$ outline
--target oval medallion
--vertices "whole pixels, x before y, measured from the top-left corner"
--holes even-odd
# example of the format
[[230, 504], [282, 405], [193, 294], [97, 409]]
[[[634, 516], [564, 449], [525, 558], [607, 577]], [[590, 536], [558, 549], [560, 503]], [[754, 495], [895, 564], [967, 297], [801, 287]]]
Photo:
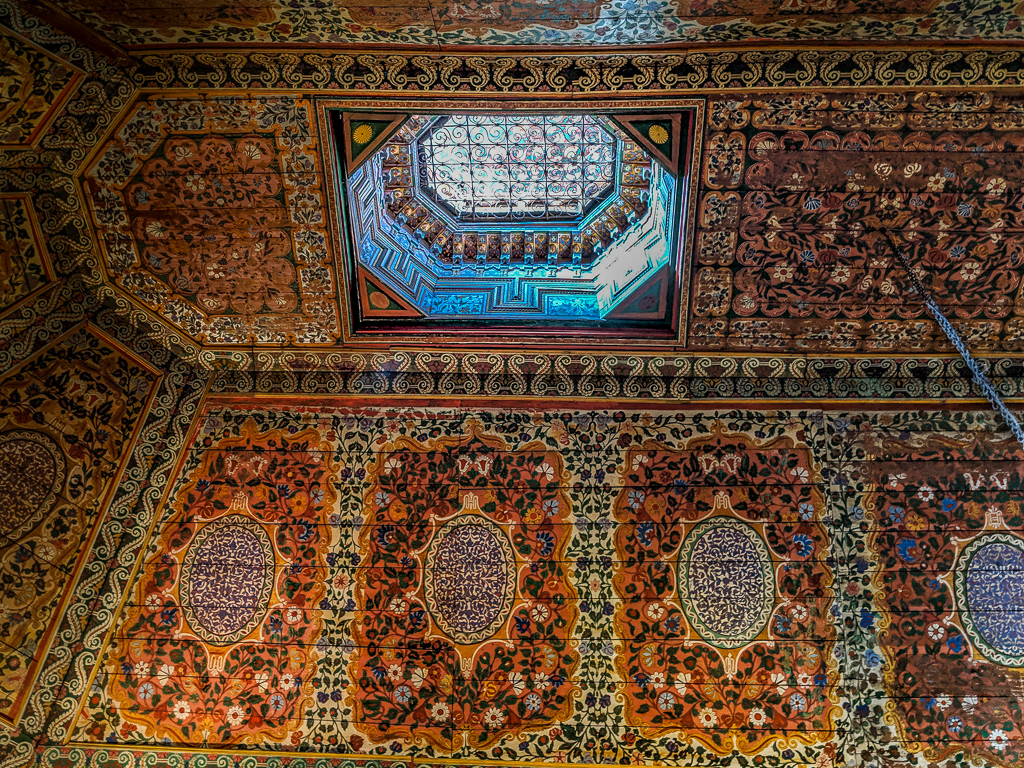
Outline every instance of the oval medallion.
[[0, 536], [17, 539], [19, 534], [28, 532], [51, 510], [63, 489], [67, 465], [62, 451], [50, 437], [37, 431], [19, 430], [0, 435]]
[[769, 551], [763, 540], [751, 526], [740, 521], [726, 518], [714, 518], [697, 524], [685, 539], [678, 563], [677, 574], [682, 608], [692, 627], [704, 640], [718, 647], [735, 648], [747, 643], [761, 633], [773, 609], [775, 589], [772, 563]]
[[274, 557], [270, 540], [264, 528], [242, 515], [231, 515], [205, 525], [199, 532], [187, 550], [182, 568], [179, 593], [184, 614], [194, 632], [208, 642], [219, 644], [231, 643], [250, 633], [262, 620], [268, 608], [273, 587]]
[[464, 644], [478, 643], [494, 635], [508, 618], [515, 597], [516, 573], [514, 554], [506, 533], [498, 525], [479, 515], [464, 515], [447, 522], [439, 528], [428, 546], [425, 559], [424, 587], [427, 606], [436, 625], [447, 635], [457, 642]]
[[994, 533], [978, 537], [962, 550], [955, 574], [955, 589], [965, 632], [976, 648], [988, 659], [1002, 665], [1017, 667], [1024, 666], [1024, 622], [1020, 619], [1024, 611], [1024, 540], [1010, 534]]

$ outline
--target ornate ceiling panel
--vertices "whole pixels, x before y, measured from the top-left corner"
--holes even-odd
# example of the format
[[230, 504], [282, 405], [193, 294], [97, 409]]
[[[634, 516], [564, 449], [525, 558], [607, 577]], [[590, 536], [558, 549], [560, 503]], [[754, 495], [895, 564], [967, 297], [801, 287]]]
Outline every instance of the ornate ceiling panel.
[[637, 45], [683, 42], [729, 43], [758, 39], [787, 40], [928, 40], [1019, 39], [1024, 36], [1015, 0], [786, 0], [587, 0], [572, 2], [477, 0], [461, 4], [446, 0], [297, 0], [287, 3], [280, 0], [186, 0], [180, 3], [146, 3], [141, 0], [60, 0], [61, 7], [123, 45], [205, 42], [456, 45], [533, 45], [556, 46]]
[[195, 338], [211, 343], [329, 343], [339, 335], [333, 265], [326, 243], [320, 155], [311, 128], [311, 102], [293, 97], [258, 99], [228, 98], [153, 99], [138, 103], [86, 172], [86, 191], [108, 271], [117, 285]]

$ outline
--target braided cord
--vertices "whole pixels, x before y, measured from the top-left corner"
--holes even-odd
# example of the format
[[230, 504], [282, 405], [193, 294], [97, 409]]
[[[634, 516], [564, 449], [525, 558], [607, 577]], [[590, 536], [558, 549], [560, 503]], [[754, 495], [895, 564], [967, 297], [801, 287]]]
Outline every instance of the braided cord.
[[888, 240], [891, 249], [910, 279], [912, 288], [924, 302], [924, 306], [957, 351], [971, 372], [976, 384], [995, 410], [1002, 418], [1019, 443], [1024, 447], [1024, 430], [1016, 417], [1008, 408], [987, 376], [987, 363], [974, 359], [962, 337], [945, 316], [903, 252], [898, 247], [889, 233]]

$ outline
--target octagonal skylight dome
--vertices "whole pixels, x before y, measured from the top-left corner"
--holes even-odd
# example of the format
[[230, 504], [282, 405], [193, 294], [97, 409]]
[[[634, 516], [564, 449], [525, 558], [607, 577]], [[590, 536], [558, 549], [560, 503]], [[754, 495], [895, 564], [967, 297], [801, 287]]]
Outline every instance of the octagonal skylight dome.
[[416, 143], [420, 188], [463, 224], [527, 221], [558, 223], [577, 223], [611, 194], [615, 185], [616, 163], [616, 139], [592, 116], [571, 114], [519, 115], [511, 114], [455, 115], [446, 118], [421, 136]]

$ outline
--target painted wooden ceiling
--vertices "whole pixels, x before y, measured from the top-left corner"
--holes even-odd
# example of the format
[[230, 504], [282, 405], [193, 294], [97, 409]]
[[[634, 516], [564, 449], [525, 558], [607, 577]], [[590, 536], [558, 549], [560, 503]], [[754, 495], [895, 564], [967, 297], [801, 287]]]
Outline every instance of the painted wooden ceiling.
[[1016, 40], [1022, 37], [1018, 0], [468, 0], [238, 0], [54, 0], [61, 8], [123, 46], [149, 46], [170, 43], [244, 43], [393, 44], [432, 46], [519, 45], [542, 46], [646, 46], [663, 43], [732, 43], [756, 40], [843, 40], [906, 41], [999, 39]]

